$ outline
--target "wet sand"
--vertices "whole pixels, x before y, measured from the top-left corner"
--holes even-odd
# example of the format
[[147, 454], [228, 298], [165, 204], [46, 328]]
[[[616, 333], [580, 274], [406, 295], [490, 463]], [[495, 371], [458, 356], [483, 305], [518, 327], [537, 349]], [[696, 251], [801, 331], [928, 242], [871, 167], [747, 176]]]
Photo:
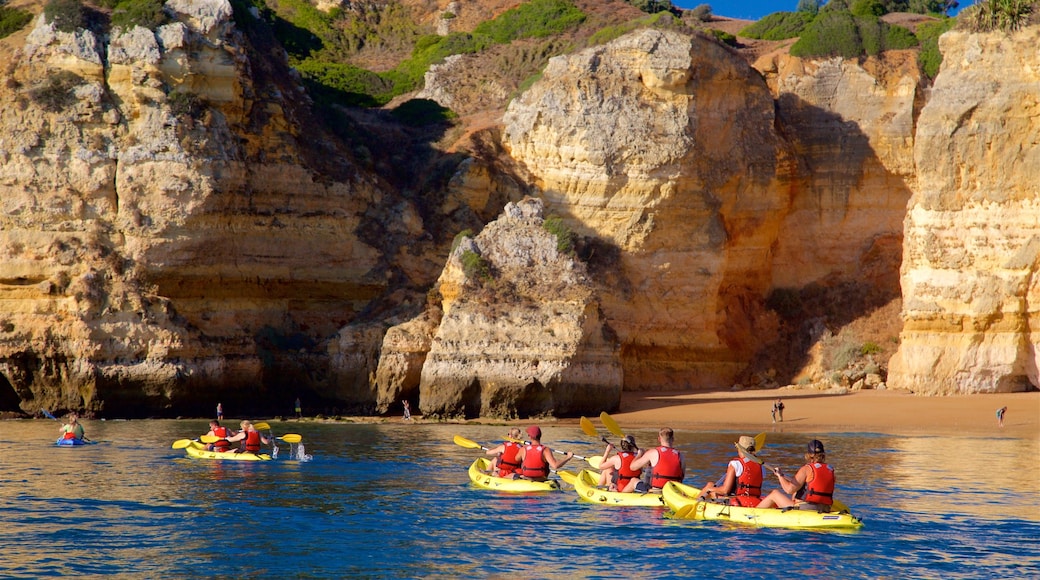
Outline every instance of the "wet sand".
[[[822, 434], [840, 432], [868, 432], [892, 434], [997, 436], [1040, 440], [1040, 392], [932, 397], [917, 396], [903, 392], [866, 390], [844, 394], [831, 394], [815, 390], [784, 388], [786, 389], [733, 392], [683, 393], [623, 392], [620, 409], [611, 415], [621, 426], [649, 428], [668, 426], [677, 429], [761, 432], [765, 431]], [[780, 396], [785, 404], [784, 421], [773, 424], [771, 417], [772, 404]], [[997, 425], [996, 409], [1007, 405], [1003, 429]]]

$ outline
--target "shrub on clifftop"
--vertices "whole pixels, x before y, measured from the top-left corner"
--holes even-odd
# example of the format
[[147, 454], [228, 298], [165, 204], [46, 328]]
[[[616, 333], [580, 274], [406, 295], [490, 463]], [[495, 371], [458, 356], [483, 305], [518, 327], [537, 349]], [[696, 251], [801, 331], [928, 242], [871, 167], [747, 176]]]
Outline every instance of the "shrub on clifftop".
[[33, 17], [32, 13], [25, 10], [0, 6], [0, 38], [5, 37], [19, 30], [31, 21]]
[[57, 30], [70, 33], [83, 26], [84, 20], [84, 11], [83, 6], [80, 0], [49, 0], [44, 8], [44, 12], [47, 22], [52, 23]]

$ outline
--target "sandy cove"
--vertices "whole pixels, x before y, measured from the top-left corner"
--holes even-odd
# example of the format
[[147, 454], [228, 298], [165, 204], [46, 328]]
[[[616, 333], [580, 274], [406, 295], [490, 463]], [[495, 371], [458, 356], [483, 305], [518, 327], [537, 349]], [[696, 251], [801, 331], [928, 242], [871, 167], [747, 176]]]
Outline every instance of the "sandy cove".
[[[918, 396], [902, 392], [866, 390], [844, 394], [831, 394], [816, 390], [785, 388], [778, 390], [683, 393], [623, 392], [620, 409], [610, 415], [623, 427], [657, 428], [662, 426], [701, 431], [776, 431], [819, 434], [842, 432], [870, 432], [891, 434], [999, 436], [1040, 440], [1040, 392], [930, 397]], [[772, 424], [771, 407], [778, 396], [785, 404], [784, 421]], [[996, 409], [1007, 405], [1003, 428], [998, 427]]]

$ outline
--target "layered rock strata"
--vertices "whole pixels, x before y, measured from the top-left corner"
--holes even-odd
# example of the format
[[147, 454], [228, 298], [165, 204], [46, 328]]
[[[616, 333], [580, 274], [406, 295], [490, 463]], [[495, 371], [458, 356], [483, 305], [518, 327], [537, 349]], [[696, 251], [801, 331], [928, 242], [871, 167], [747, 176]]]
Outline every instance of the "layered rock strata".
[[970, 34], [951, 30], [939, 39], [944, 59], [929, 101], [919, 117], [915, 154], [918, 188], [910, 203], [905, 223], [904, 261], [901, 271], [904, 325], [899, 349], [890, 364], [889, 385], [922, 394], [954, 394], [1014, 391], [1039, 387], [1038, 367], [1040, 344], [1040, 151], [1040, 43], [1040, 26], [1013, 33]]

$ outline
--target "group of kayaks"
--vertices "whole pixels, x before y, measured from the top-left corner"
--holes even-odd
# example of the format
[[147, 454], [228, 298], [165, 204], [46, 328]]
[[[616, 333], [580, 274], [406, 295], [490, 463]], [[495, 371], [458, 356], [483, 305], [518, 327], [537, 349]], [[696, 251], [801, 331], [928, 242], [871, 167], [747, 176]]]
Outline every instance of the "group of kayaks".
[[[853, 530], [863, 527], [863, 521], [851, 513], [846, 505], [836, 499], [831, 512], [823, 513], [811, 510], [743, 507], [698, 498], [701, 489], [673, 481], [668, 481], [660, 492], [616, 492], [599, 486], [599, 472], [591, 469], [583, 469], [576, 473], [560, 470], [555, 472], [559, 478], [540, 481], [499, 477], [488, 473], [491, 463], [489, 459], [481, 456], [470, 465], [468, 472], [471, 483], [479, 488], [509, 493], [527, 493], [556, 492], [562, 489], [561, 482], [570, 485], [581, 501], [607, 506], [660, 508], [669, 510], [668, 515], [671, 519], [719, 521], [751, 526], [799, 529], [820, 529]], [[482, 447], [456, 435], [454, 443], [466, 447]], [[596, 456], [587, 459], [592, 466], [604, 458]]]

